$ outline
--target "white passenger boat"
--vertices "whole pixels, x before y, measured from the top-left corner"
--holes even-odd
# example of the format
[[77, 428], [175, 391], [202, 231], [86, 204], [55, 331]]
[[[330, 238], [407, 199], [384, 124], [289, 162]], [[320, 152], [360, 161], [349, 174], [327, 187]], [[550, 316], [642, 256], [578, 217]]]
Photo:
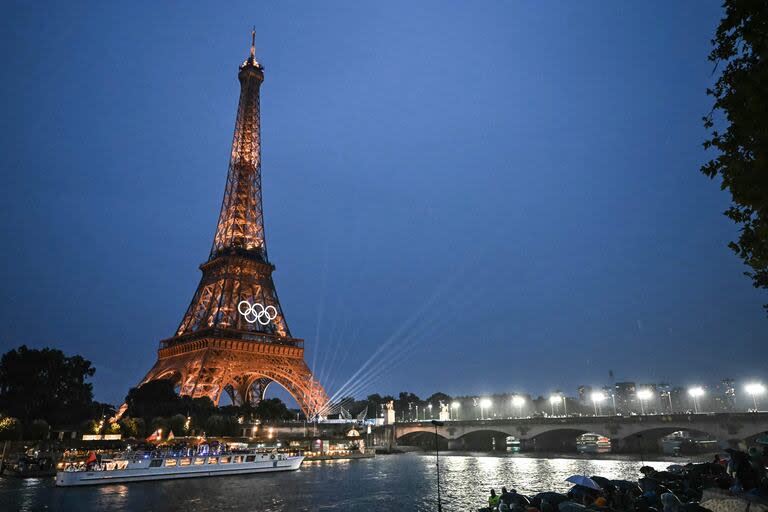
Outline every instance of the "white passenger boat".
[[82, 465], [70, 464], [56, 474], [56, 486], [77, 486], [197, 477], [298, 470], [305, 456], [290, 456], [279, 453], [257, 453], [253, 452], [210, 455], [172, 456], [153, 456], [149, 454], [135, 453], [127, 456], [123, 455], [112, 458], [102, 458], [98, 464], [92, 464], [86, 469]]

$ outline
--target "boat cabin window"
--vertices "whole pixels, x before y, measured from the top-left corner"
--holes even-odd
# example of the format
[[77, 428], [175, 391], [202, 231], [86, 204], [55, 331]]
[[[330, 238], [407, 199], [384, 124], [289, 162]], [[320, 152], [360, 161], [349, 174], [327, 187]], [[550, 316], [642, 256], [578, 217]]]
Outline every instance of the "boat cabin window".
[[177, 465], [177, 461], [176, 459], [168, 458], [170, 459], [165, 459], [165, 467], [173, 467]]
[[195, 457], [194, 461], [194, 465], [203, 465], [205, 462], [205, 457]]
[[217, 457], [215, 456], [210, 456], [212, 457], [208, 457], [208, 464], [217, 464]]
[[179, 461], [179, 465], [182, 466], [187, 466], [191, 464], [191, 459], [188, 457], [184, 458], [181, 458]]
[[222, 456], [224, 457], [220, 457], [220, 459], [219, 463], [221, 464], [225, 464], [230, 463], [230, 457], [228, 456]]
[[243, 456], [235, 456], [233, 459], [233, 463], [242, 463], [244, 458]]
[[162, 464], [162, 459], [152, 459], [150, 463], [150, 467], [160, 467]]
[[255, 455], [250, 455], [246, 457], [246, 462], [254, 462], [255, 460]]

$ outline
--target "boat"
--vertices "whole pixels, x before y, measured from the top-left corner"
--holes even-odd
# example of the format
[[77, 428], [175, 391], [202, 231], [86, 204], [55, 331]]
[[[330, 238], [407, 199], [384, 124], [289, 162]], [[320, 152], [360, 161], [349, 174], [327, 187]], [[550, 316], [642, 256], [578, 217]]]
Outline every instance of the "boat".
[[60, 487], [92, 485], [156, 480], [256, 473], [297, 470], [304, 459], [304, 455], [291, 455], [280, 453], [268, 453], [251, 451], [216, 454], [195, 455], [167, 453], [163, 454], [135, 452], [109, 457], [103, 457], [99, 460], [86, 463], [70, 463], [56, 473], [55, 485]]
[[588, 433], [580, 436], [577, 440], [577, 451], [581, 454], [586, 454], [609, 453], [611, 450], [611, 442], [609, 438], [596, 434]]

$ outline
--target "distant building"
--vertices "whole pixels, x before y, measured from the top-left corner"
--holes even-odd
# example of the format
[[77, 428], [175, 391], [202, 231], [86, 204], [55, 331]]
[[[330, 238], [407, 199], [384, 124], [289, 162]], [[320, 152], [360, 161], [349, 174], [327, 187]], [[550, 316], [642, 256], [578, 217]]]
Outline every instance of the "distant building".
[[718, 385], [714, 396], [712, 405], [713, 405], [715, 412], [732, 412], [735, 408], [735, 381], [730, 378], [724, 378]]
[[585, 406], [591, 406], [592, 404], [591, 399], [591, 395], [593, 390], [592, 386], [579, 385], [578, 390], [578, 401], [580, 405]]
[[671, 398], [671, 394], [672, 388], [670, 384], [666, 383], [659, 383], [656, 387], [658, 395], [659, 411], [663, 413], [672, 413], [673, 411]]
[[633, 382], [617, 382], [614, 386], [614, 393], [616, 409], [616, 412], [627, 415], [634, 411], [636, 398], [636, 384]]
[[681, 387], [675, 387], [670, 390], [673, 412], [677, 414], [693, 411], [693, 403], [685, 388]]

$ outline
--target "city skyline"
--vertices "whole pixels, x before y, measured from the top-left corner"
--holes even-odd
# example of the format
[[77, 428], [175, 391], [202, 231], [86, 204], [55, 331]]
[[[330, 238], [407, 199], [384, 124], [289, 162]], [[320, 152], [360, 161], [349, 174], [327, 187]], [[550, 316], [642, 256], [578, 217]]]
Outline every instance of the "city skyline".
[[[599, 381], [613, 368], [618, 380], [694, 382], [712, 371], [747, 381], [768, 375], [764, 297], [742, 277], [743, 268], [726, 247], [737, 231], [721, 214], [728, 200], [697, 171], [706, 158], [701, 117], [711, 108], [705, 92], [713, 77], [706, 57], [720, 10], [714, 1], [691, 14], [693, 3], [670, 6], [659, 19], [654, 6], [607, 7], [597, 14], [587, 7], [537, 8], [505, 7], [506, 26], [488, 11], [473, 12], [476, 22], [467, 27], [461, 6], [413, 7], [404, 19], [383, 8], [374, 14], [351, 7], [321, 25], [313, 21], [314, 8], [250, 8], [257, 25], [257, 52], [268, 73], [263, 89], [264, 212], [271, 255], [280, 266], [275, 278], [292, 331], [305, 340], [308, 364], [330, 391], [395, 393], [402, 390], [486, 394], [526, 385], [543, 391]], [[31, 8], [16, 5], [13, 29], [2, 36], [10, 52], [2, 168], [15, 174], [3, 191], [3, 295], [0, 348], [54, 346], [94, 361], [96, 398], [118, 404], [152, 364], [158, 340], [170, 337], [191, 293], [215, 226], [237, 94], [234, 73], [248, 51], [250, 22], [195, 6], [182, 15], [185, 23], [167, 23], [177, 13], [166, 6], [127, 12], [115, 4], [86, 19], [52, 5], [52, 16], [41, 20]], [[203, 38], [188, 26], [216, 20]], [[604, 34], [599, 40], [581, 37], [585, 29]], [[39, 80], [55, 64], [55, 79]]]

